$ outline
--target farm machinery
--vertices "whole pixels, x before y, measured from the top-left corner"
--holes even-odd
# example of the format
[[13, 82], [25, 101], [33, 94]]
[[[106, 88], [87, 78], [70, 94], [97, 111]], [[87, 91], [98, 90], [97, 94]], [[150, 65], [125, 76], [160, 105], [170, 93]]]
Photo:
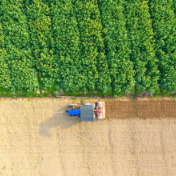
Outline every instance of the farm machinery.
[[96, 118], [100, 120], [103, 119], [105, 119], [105, 102], [99, 101], [95, 103], [89, 103], [82, 105], [78, 106], [77, 104], [70, 104], [69, 107], [70, 107], [66, 112], [69, 114], [70, 118], [75, 118], [80, 117], [80, 120], [83, 121], [95, 121]]

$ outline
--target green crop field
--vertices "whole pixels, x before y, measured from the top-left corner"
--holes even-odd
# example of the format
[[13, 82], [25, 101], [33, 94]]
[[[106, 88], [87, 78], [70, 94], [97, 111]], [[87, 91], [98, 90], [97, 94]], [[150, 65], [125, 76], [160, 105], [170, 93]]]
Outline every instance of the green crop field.
[[90, 0], [0, 0], [0, 95], [4, 92], [16, 92], [21, 91], [32, 95], [32, 93], [39, 90], [49, 92], [61, 90], [68, 92], [91, 91], [95, 90], [105, 95], [110, 93], [115, 96], [134, 90], [137, 92], [148, 91], [152, 93], [159, 91], [171, 92], [176, 91], [176, 0]]

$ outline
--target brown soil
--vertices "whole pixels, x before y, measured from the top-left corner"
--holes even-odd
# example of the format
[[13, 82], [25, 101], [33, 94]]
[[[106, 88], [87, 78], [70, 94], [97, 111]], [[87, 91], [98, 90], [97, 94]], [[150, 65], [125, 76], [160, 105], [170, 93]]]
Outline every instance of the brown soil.
[[[61, 99], [51, 98], [36, 98], [32, 99], [24, 98], [15, 99], [5, 98], [0, 98], [0, 176], [98, 176], [176, 176], [176, 101], [167, 99], [161, 100], [153, 99], [155, 100], [146, 99], [130, 100], [126, 98], [112, 99], [104, 99], [106, 106], [106, 119], [93, 122], [82, 122], [78, 119], [70, 119], [65, 112], [69, 104], [76, 103], [81, 103], [81, 99], [74, 100], [65, 98]], [[99, 99], [85, 99], [84, 102], [95, 102]]]

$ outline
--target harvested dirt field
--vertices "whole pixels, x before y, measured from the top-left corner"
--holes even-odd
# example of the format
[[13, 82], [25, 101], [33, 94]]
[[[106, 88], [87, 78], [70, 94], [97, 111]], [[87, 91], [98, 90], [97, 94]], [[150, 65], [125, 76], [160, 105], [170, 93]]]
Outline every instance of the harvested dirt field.
[[[80, 103], [82, 99], [60, 99], [54, 98], [14, 99], [2, 98], [0, 101], [0, 176], [176, 176], [176, 100], [147, 100], [111, 99], [104, 99], [106, 103], [106, 119], [93, 122], [82, 122], [78, 119], [70, 119], [65, 112], [69, 104], [74, 103]], [[99, 99], [86, 99], [85, 102], [94, 102]]]

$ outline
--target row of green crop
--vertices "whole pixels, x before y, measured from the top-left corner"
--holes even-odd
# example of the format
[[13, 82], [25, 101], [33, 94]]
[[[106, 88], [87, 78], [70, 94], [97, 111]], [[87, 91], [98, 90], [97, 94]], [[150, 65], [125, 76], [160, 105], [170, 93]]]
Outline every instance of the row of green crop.
[[98, 0], [99, 7], [100, 9], [103, 28], [103, 34], [105, 46], [108, 62], [110, 75], [112, 83], [111, 82], [113, 93], [118, 94], [121, 92], [128, 92], [134, 85], [134, 75], [133, 64], [130, 60], [129, 57], [130, 51], [129, 47], [129, 43], [127, 35], [127, 31], [125, 27], [125, 18], [123, 14], [124, 9], [120, 1]]
[[176, 90], [176, 17], [174, 13], [173, 6], [175, 2], [174, 0], [166, 1], [168, 0], [161, 0], [163, 1], [157, 0], [149, 0], [150, 10], [151, 15], [153, 22], [153, 29], [155, 33], [155, 40], [156, 46], [155, 44], [156, 55], [159, 60], [159, 64], [160, 78], [159, 83], [161, 88], [163, 89], [173, 91], [171, 90]]
[[83, 1], [85, 0], [76, 1], [78, 0], [73, 0], [73, 6], [76, 19], [77, 19], [80, 36], [80, 41], [81, 41], [80, 45], [81, 63], [81, 67], [84, 83], [85, 81], [84, 86], [85, 88], [94, 89], [96, 88], [104, 92], [111, 90], [111, 79], [109, 73], [108, 67], [108, 63], [107, 59], [105, 55], [105, 48], [102, 36], [102, 26], [100, 18], [100, 14], [97, 2], [96, 0], [91, 0]]
[[84, 78], [81, 72], [82, 68], [80, 50], [79, 46], [80, 42], [78, 27], [71, 1], [69, 0], [65, 2], [64, 0], [59, 1], [55, 0], [52, 0], [50, 4], [51, 8], [50, 14], [51, 14], [52, 19], [52, 23], [53, 35], [55, 43], [54, 52], [57, 56], [57, 62], [59, 66], [59, 69], [57, 77], [58, 81], [58, 88], [62, 89], [66, 91], [75, 91], [81, 88], [81, 87], [85, 87]]
[[30, 39], [31, 39], [30, 43], [33, 57], [35, 58], [34, 62], [36, 70], [41, 72], [42, 75], [41, 80], [42, 89], [45, 89], [52, 86], [58, 78], [59, 68], [58, 60], [59, 58], [58, 56], [54, 54], [54, 49], [55, 43], [52, 31], [52, 20], [50, 14], [50, 9], [48, 5], [44, 1], [28, 0], [29, 1], [25, 1], [25, 13], [28, 18], [28, 26], [30, 30]]
[[18, 0], [14, 1], [10, 0], [1, 0], [0, 5], [0, 87], [8, 89], [12, 91], [19, 90], [24, 90], [30, 92], [40, 89], [48, 89], [53, 88], [57, 90], [62, 89], [66, 91], [92, 90], [96, 89], [104, 93], [112, 91], [115, 96], [123, 92], [127, 92], [134, 87], [138, 91], [142, 91], [147, 90], [154, 93], [158, 88], [170, 91], [176, 90], [176, 30], [175, 1], [160, 0], [135, 0], [137, 1], [129, 0], [82, 0], [78, 1], [74, 0]]
[[126, 27], [128, 32], [128, 36], [130, 43], [130, 50], [131, 48], [130, 58], [132, 61], [134, 65], [135, 76], [134, 76], [136, 84], [136, 89], [140, 91], [149, 90], [147, 91], [153, 92], [158, 89], [159, 85], [158, 84], [159, 75], [158, 64], [158, 60], [155, 54], [154, 42], [153, 38], [154, 34], [152, 27], [152, 24], [150, 16], [149, 9], [148, 5], [146, 1], [138, 0], [134, 1], [136, 2], [134, 4], [132, 0], [126, 0], [124, 3], [124, 14], [127, 20], [126, 25]]
[[37, 75], [37, 71], [33, 67], [34, 63], [34, 59], [31, 55], [31, 49], [29, 43], [30, 39], [27, 22], [27, 19], [25, 15], [21, 10], [22, 6], [20, 3], [20, 0], [14, 2], [6, 0], [2, 0], [0, 7], [0, 23], [1, 23], [0, 27], [1, 41], [0, 50], [1, 56], [0, 63], [1, 67], [0, 69], [1, 73], [0, 75], [1, 87], [9, 89], [13, 91], [17, 89], [24, 89], [27, 91], [37, 90], [39, 86]]

